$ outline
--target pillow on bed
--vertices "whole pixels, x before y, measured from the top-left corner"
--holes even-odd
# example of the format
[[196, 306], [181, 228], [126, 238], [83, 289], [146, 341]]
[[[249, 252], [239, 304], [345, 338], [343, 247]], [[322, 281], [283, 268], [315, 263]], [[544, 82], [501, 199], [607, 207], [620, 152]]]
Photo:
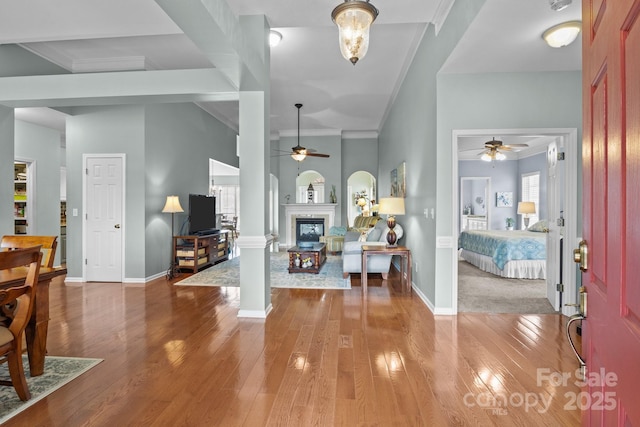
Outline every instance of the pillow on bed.
[[530, 226], [527, 230], [529, 231], [536, 232], [549, 232], [549, 229], [547, 220], [541, 220]]

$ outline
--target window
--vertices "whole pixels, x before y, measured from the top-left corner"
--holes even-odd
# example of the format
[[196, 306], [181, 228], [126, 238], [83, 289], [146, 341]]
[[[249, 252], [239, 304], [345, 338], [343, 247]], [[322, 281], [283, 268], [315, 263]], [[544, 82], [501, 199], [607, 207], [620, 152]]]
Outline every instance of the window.
[[[233, 219], [233, 217], [239, 217], [240, 188], [239, 185], [214, 185], [212, 188], [212, 194], [216, 196], [216, 212], [223, 215], [229, 219]], [[239, 220], [237, 227], [239, 230]]]
[[[529, 201], [534, 202], [536, 214], [529, 214], [529, 225], [536, 223], [539, 219], [539, 201], [540, 187], [539, 189], [540, 175], [539, 171], [522, 175], [522, 186], [521, 201]], [[524, 229], [524, 220], [522, 224], [522, 229]]]

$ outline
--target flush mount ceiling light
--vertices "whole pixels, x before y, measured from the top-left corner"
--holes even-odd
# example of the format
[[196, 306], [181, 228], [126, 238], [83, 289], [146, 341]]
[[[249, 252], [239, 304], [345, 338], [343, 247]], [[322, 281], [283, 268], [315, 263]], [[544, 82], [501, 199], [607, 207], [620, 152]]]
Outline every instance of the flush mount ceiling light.
[[546, 41], [549, 46], [555, 48], [559, 48], [571, 44], [577, 37], [581, 30], [581, 21], [569, 21], [564, 23], [559, 24], [548, 29], [542, 34], [542, 38]]
[[334, 8], [331, 15], [332, 19], [339, 28], [339, 42], [342, 55], [354, 65], [367, 54], [369, 42], [369, 30], [371, 25], [378, 15], [378, 10], [366, 0], [345, 0], [343, 3]]
[[270, 47], [274, 47], [278, 45], [282, 39], [282, 34], [274, 30], [270, 30], [269, 35], [269, 43]]
[[552, 10], [556, 11], [560, 11], [564, 9], [569, 6], [572, 2], [572, 0], [549, 0], [550, 6]]

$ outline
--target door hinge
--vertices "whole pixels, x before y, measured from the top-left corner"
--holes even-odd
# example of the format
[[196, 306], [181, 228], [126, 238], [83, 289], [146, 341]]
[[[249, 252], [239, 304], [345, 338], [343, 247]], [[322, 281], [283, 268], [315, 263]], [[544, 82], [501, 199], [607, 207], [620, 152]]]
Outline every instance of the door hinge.
[[558, 218], [557, 221], [557, 226], [563, 227], [565, 225], [564, 222], [564, 218]]
[[564, 292], [564, 285], [561, 283], [557, 283], [556, 286], [556, 290], [559, 292]]
[[557, 160], [565, 160], [565, 153], [563, 152], [558, 152], [557, 155]]
[[87, 259], [83, 260], [85, 261], [85, 265], [89, 264], [88, 263]]
[[89, 175], [89, 171], [87, 167], [85, 170], [86, 175]]

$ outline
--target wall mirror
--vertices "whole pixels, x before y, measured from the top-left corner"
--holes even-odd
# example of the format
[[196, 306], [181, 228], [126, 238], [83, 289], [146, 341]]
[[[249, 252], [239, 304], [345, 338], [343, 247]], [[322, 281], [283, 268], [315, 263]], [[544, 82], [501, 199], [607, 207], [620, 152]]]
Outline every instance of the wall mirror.
[[490, 177], [461, 177], [460, 188], [460, 231], [472, 229], [488, 229], [490, 210], [490, 203], [487, 203], [488, 197], [490, 193]]

